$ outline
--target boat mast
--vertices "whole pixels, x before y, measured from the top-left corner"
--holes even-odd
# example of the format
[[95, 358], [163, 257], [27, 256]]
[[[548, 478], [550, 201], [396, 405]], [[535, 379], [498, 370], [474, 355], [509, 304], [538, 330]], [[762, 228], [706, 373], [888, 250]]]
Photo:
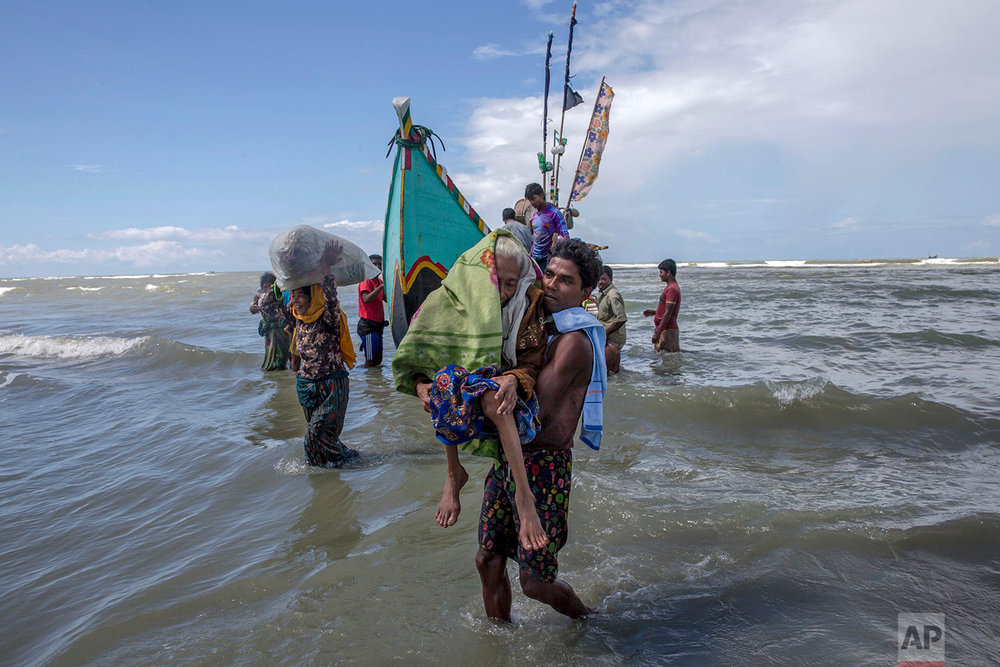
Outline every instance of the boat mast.
[[565, 115], [570, 93], [570, 64], [573, 36], [573, 29], [577, 22], [575, 16], [578, 3], [574, 0], [572, 7], [568, 41], [564, 85], [562, 111], [558, 136], [554, 136], [553, 152], [556, 158], [554, 174], [550, 180], [553, 184], [551, 196], [553, 205], [558, 206], [559, 192], [558, 185], [561, 157], [565, 149], [566, 142], [563, 136]]
[[550, 83], [550, 69], [551, 51], [553, 39], [553, 32], [550, 31], [548, 37], [545, 62], [544, 78], [543, 115], [542, 119], [543, 137], [542, 150], [538, 155], [538, 164], [539, 168], [542, 173], [542, 179], [544, 184], [544, 174], [551, 169], [551, 164], [546, 161], [547, 137], [548, 111], [548, 102]]

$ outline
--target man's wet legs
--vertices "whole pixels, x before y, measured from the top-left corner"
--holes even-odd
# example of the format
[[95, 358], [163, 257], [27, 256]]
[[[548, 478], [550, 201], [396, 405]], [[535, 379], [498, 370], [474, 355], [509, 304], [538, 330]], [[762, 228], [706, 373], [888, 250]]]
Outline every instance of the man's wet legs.
[[506, 557], [480, 548], [476, 556], [476, 565], [481, 578], [483, 599], [486, 614], [490, 618], [509, 622], [512, 599], [511, 585], [506, 569]]
[[519, 573], [522, 590], [526, 596], [549, 605], [558, 612], [575, 619], [585, 617], [594, 612], [595, 610], [586, 606], [569, 585], [562, 581], [557, 579], [551, 583], [544, 582], [523, 570]]

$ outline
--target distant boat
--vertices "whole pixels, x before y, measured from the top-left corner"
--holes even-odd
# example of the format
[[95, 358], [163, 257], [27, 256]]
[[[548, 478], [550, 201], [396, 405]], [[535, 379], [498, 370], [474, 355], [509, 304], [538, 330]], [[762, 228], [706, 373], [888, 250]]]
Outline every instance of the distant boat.
[[398, 345], [408, 329], [409, 322], [428, 294], [439, 286], [453, 264], [462, 253], [477, 243], [490, 229], [457, 188], [428, 145], [434, 132], [427, 128], [413, 124], [410, 117], [410, 97], [397, 97], [392, 101], [401, 125], [394, 138], [396, 152], [385, 220], [383, 257], [385, 270], [392, 272], [385, 279], [390, 326], [394, 342]]

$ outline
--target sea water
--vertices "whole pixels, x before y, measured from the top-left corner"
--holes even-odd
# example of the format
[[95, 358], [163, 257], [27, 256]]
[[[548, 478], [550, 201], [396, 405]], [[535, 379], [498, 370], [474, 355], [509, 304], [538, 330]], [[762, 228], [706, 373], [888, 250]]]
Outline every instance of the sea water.
[[[316, 471], [303, 465], [303, 421], [291, 373], [260, 371], [263, 347], [248, 307], [258, 281], [254, 273], [0, 279], [0, 664], [633, 664], [893, 664], [900, 613], [944, 613], [949, 665], [1000, 662], [1000, 265], [992, 261], [719, 263], [681, 266], [681, 354], [652, 352], [652, 323], [641, 311], [654, 306], [662, 286], [654, 265], [618, 265], [614, 282], [626, 299], [629, 320], [621, 373], [609, 381], [602, 451], [576, 446], [568, 542], [560, 557], [560, 576], [601, 613], [575, 622], [522, 595], [515, 582], [512, 625], [486, 620], [473, 559], [485, 460], [465, 459], [470, 476], [458, 525], [443, 530], [433, 522], [445, 471], [442, 452], [416, 399], [393, 392], [389, 339], [383, 368], [353, 370], [344, 440], [366, 454], [361, 466]], [[357, 311], [356, 287], [340, 290], [353, 327]]]

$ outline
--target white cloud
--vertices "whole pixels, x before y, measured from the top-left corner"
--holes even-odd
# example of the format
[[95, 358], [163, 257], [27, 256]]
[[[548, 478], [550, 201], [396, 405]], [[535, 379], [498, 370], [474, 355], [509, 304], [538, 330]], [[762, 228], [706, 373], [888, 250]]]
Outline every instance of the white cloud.
[[981, 221], [980, 225], [987, 226], [1000, 227], [1000, 213], [985, 216]]
[[207, 243], [227, 243], [237, 241], [253, 241], [268, 240], [274, 235], [270, 232], [258, 229], [242, 229], [237, 226], [233, 225], [222, 228], [213, 228], [191, 229], [173, 226], [165, 226], [145, 228], [128, 228], [108, 231], [88, 235], [92, 238], [101, 239], [144, 241], [170, 240], [177, 241], [193, 241]]
[[325, 228], [333, 230], [336, 234], [336, 230], [364, 230], [369, 231], [373, 230], [382, 231], [385, 222], [378, 220], [354, 221], [344, 219], [334, 222], [327, 223], [322, 225]]
[[96, 174], [116, 171], [99, 164], [74, 164], [69, 166], [72, 170], [84, 173]]
[[855, 230], [859, 228], [860, 219], [856, 217], [849, 217], [829, 225], [830, 228], [844, 230]]
[[323, 228], [354, 243], [366, 251], [382, 253], [384, 220], [365, 220], [357, 221], [344, 219], [322, 224]]
[[794, 152], [807, 154], [819, 148], [830, 150], [844, 137], [897, 147], [941, 145], [961, 137], [998, 139], [1000, 133], [990, 119], [996, 117], [1000, 86], [992, 68], [1000, 5], [986, 0], [971, 0], [958, 12], [946, 4], [926, 3], [916, 6], [902, 0], [801, 3], [797, 0], [766, 0], [743, 3], [692, 1], [674, 3], [642, 2], [631, 15], [584, 32], [577, 71], [609, 72], [621, 92], [619, 114], [647, 130], [646, 137], [680, 138], [687, 145], [730, 139], [773, 141]]
[[487, 44], [482, 46], [476, 47], [473, 51], [473, 58], [480, 60], [490, 60], [502, 57], [520, 55], [513, 51], [501, 48], [498, 44]]
[[0, 264], [9, 265], [28, 265], [33, 263], [48, 262], [64, 264], [83, 261], [125, 263], [135, 267], [146, 267], [159, 266], [172, 262], [186, 263], [196, 260], [216, 258], [222, 255], [221, 251], [198, 248], [186, 248], [180, 243], [169, 241], [155, 241], [144, 245], [126, 246], [110, 249], [60, 249], [48, 251], [42, 249], [36, 244], [15, 245], [7, 247], [0, 246]]

